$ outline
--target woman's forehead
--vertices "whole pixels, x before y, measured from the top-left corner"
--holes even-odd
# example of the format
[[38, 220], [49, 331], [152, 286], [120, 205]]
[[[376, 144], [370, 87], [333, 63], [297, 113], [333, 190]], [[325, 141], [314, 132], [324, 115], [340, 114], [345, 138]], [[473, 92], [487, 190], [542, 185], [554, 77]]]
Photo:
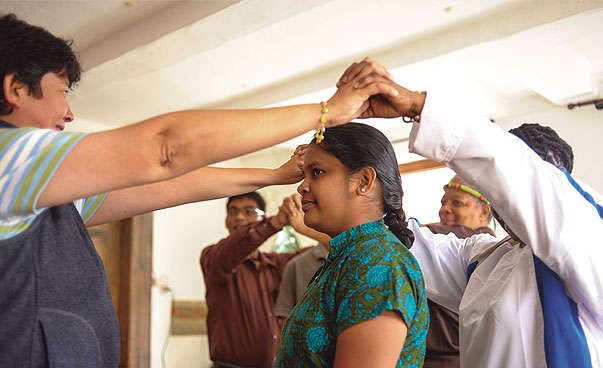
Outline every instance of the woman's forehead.
[[461, 198], [465, 198], [474, 197], [471, 195], [461, 190], [454, 188], [445, 188], [443, 197]]
[[318, 165], [332, 165], [336, 163], [341, 164], [339, 160], [333, 155], [327, 152], [319, 146], [315, 144], [311, 144], [304, 158], [304, 168], [311, 168]]

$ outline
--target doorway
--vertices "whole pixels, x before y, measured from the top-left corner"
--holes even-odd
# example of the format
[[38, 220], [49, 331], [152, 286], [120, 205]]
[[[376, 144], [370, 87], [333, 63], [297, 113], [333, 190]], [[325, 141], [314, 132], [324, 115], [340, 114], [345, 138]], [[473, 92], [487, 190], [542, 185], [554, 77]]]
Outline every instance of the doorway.
[[121, 345], [120, 368], [150, 368], [150, 342], [152, 267], [152, 214], [151, 213], [87, 228], [90, 236], [104, 264], [110, 288], [120, 327]]

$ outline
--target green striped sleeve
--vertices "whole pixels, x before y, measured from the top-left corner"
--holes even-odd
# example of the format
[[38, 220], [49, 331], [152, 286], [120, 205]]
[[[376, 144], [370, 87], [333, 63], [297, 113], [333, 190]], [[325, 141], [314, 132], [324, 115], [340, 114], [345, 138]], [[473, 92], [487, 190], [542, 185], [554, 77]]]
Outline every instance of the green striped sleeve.
[[54, 141], [42, 149], [40, 153], [36, 155], [28, 162], [27, 166], [22, 175], [22, 178], [12, 205], [12, 213], [34, 213], [38, 212], [36, 206], [37, 201], [40, 195], [68, 153], [85, 135], [84, 133], [64, 133], [58, 136]]
[[91, 219], [101, 206], [103, 202], [107, 196], [107, 193], [104, 193], [86, 198], [82, 201], [81, 208], [78, 206], [76, 206], [84, 223], [86, 223]]
[[0, 223], [0, 240], [6, 239], [14, 236], [26, 230], [32, 224], [36, 217], [30, 217], [22, 222], [12, 225], [7, 225]]

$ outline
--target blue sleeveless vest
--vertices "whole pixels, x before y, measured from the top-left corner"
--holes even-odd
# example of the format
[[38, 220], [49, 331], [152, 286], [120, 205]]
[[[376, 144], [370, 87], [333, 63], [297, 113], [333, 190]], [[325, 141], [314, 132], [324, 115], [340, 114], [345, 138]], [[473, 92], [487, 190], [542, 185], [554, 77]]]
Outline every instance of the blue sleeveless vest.
[[14, 237], [0, 241], [0, 367], [115, 368], [119, 364], [120, 346], [119, 329], [103, 265], [89, 237], [79, 213], [72, 203], [45, 209], [27, 230]]

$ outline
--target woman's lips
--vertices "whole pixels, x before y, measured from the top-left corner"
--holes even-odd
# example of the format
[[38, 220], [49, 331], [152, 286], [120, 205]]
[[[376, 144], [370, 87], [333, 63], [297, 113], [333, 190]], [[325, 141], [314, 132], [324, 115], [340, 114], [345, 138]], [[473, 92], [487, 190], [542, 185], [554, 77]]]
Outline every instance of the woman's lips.
[[315, 202], [310, 201], [306, 200], [302, 200], [302, 211], [307, 212], [309, 208], [316, 204], [315, 203]]
[[452, 225], [454, 224], [454, 220], [453, 219], [449, 219], [445, 218], [444, 219], [440, 219], [442, 220], [440, 221], [442, 225]]

